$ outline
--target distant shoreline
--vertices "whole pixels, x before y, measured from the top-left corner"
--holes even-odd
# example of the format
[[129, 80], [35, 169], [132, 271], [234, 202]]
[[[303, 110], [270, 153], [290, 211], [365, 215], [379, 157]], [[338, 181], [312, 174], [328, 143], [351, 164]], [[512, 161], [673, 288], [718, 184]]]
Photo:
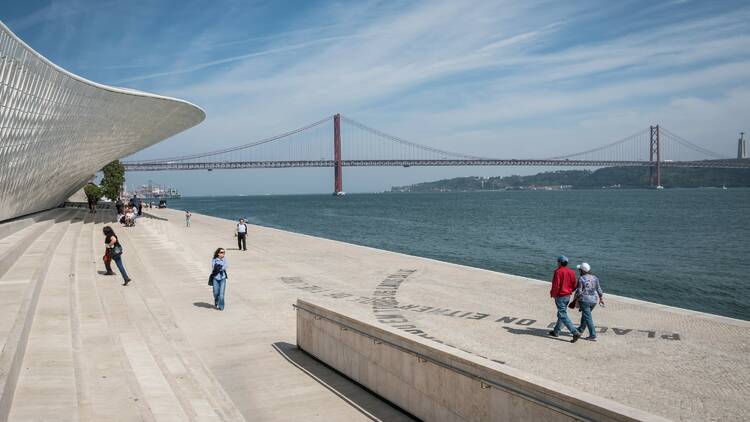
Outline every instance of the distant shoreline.
[[[453, 178], [402, 186], [393, 186], [390, 192], [437, 192], [512, 190], [570, 190], [593, 189], [653, 189], [655, 184], [648, 167], [607, 167], [594, 170], [562, 170], [539, 173], [527, 176], [481, 177], [474, 176]], [[661, 170], [661, 179], [659, 184], [665, 188], [729, 188], [750, 187], [750, 169], [666, 168]]]
[[[394, 194], [429, 194], [452, 193], [473, 193], [514, 192], [539, 191], [552, 192], [559, 192], [562, 190], [526, 189], [500, 189], [490, 190], [487, 189], [483, 190], [443, 191], [404, 191], [406, 192], [394, 191], [362, 192], [348, 192], [346, 196], [353, 195], [371, 195]], [[267, 197], [272, 196], [276, 197], [289, 196], [329, 196], [334, 197], [329, 193], [279, 193], [277, 194], [238, 194], [216, 195], [182, 195], [181, 199], [170, 200], [175, 201], [196, 198], [219, 198], [260, 197]], [[577, 191], [607, 191], [611, 190], [624, 191], [632, 191], [655, 190], [654, 188], [646, 187], [633, 187], [611, 188], [606, 189], [590, 187], [576, 188], [566, 189], [562, 191], [576, 190]], [[675, 187], [665, 188], [668, 190], [685, 190], [714, 189], [721, 190], [721, 187], [711, 186], [703, 186], [701, 187]], [[728, 187], [727, 190], [750, 190], [750, 187]]]

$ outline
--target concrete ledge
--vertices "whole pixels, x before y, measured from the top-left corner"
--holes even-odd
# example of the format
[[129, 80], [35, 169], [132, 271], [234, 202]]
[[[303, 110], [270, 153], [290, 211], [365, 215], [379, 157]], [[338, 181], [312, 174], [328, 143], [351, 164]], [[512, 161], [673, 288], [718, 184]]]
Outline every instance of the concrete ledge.
[[[413, 337], [404, 337], [398, 330], [385, 326], [376, 326], [310, 302], [297, 299], [297, 341], [298, 347], [414, 415], [424, 420], [519, 421], [531, 420], [562, 421], [588, 420], [593, 421], [664, 421], [664, 418], [534, 376], [523, 372], [443, 345]], [[577, 370], [570, 367], [571, 376], [576, 376]]]

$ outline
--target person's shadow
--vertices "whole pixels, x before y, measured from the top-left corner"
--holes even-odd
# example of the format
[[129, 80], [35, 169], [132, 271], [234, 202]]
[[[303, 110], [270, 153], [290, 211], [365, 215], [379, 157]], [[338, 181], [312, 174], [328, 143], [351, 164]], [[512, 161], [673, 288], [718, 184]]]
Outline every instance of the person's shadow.
[[204, 302], [194, 302], [193, 305], [197, 307], [212, 309], [214, 309], [214, 306], [215, 305]]
[[507, 331], [512, 334], [529, 335], [547, 338], [553, 340], [561, 341], [565, 342], [569, 342], [569, 340], [565, 338], [553, 337], [549, 335], [549, 330], [537, 328], [528, 327], [524, 329], [520, 329], [509, 327], [502, 327]]

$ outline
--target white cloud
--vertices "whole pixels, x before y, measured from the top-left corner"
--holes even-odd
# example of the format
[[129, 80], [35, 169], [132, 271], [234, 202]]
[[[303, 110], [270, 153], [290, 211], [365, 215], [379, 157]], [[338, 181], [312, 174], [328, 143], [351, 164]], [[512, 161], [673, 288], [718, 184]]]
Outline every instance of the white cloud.
[[[176, 67], [159, 73], [129, 77], [132, 82], [151, 77], [209, 72], [198, 81], [179, 85], [167, 93], [199, 103], [209, 113], [206, 123], [186, 134], [141, 155], [153, 157], [181, 145], [182, 151], [195, 152], [244, 143], [293, 128], [339, 111], [367, 124], [402, 137], [444, 149], [486, 156], [542, 157], [583, 150], [609, 142], [656, 122], [707, 148], [730, 154], [733, 147], [727, 140], [745, 126], [750, 104], [745, 100], [750, 84], [750, 34], [745, 24], [748, 7], [723, 15], [659, 25], [604, 40], [595, 37], [566, 44], [583, 18], [608, 18], [591, 11], [581, 15], [574, 5], [556, 3], [428, 2], [385, 12], [368, 3], [349, 10], [329, 9], [316, 11], [331, 23], [323, 37], [310, 32], [273, 39], [261, 50], [196, 62], [182, 56]], [[228, 44], [207, 32], [192, 46]], [[376, 182], [361, 180], [363, 189], [374, 190], [375, 184], [404, 184], [383, 178]], [[580, 39], [588, 36], [581, 26]]]

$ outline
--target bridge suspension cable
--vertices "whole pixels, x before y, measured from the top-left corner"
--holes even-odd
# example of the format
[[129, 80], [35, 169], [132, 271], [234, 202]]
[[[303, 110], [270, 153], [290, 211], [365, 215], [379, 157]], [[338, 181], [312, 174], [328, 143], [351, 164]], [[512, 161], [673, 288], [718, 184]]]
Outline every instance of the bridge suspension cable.
[[447, 151], [428, 146], [415, 143], [406, 140], [367, 126], [361, 123], [343, 116], [342, 115], [341, 120], [364, 131], [385, 139], [392, 141], [405, 146], [432, 153], [442, 157], [450, 157], [464, 159], [484, 160], [488, 158], [469, 155]]
[[[633, 141], [640, 141], [644, 139], [648, 136], [648, 129], [637, 132], [626, 137], [606, 145], [580, 152], [559, 156], [548, 158], [551, 160], [562, 160], [594, 155], [606, 151], [611, 151], [616, 149], [616, 147], [623, 146]], [[617, 157], [620, 159], [624, 159], [624, 157]], [[634, 157], [627, 157], [631, 159]]]
[[[665, 167], [750, 168], [750, 160], [721, 159], [722, 155], [690, 142], [666, 129], [655, 126], [602, 146], [575, 153], [544, 159], [489, 158], [453, 152], [409, 141], [373, 128], [346, 117], [336, 114], [290, 131], [241, 145], [208, 152], [139, 161], [122, 161], [127, 171], [240, 169], [247, 168], [334, 167], [336, 176], [336, 191], [340, 191], [340, 177], [343, 167], [378, 166], [404, 167], [419, 166], [542, 166], [575, 167], [638, 166], [658, 168]], [[332, 121], [332, 132], [326, 125]]]
[[720, 154], [699, 146], [666, 129], [662, 127], [660, 129], [667, 139], [677, 142], [677, 143], [694, 151], [714, 158], [721, 159], [726, 159], [731, 157]]
[[[315, 122], [307, 125], [287, 132], [242, 145], [209, 152], [181, 156], [139, 161], [141, 163], [148, 164], [161, 163], [173, 161], [181, 161], [214, 156], [250, 148], [289, 137], [315, 127], [332, 120], [334, 116], [330, 116]], [[124, 164], [128, 164], [130, 162], [124, 162]]]

